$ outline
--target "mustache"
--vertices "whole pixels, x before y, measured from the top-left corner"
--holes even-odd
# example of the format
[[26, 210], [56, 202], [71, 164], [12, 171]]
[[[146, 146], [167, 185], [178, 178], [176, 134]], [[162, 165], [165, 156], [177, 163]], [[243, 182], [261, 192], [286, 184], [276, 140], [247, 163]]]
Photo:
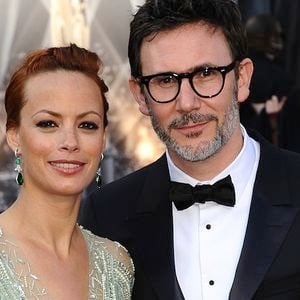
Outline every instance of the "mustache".
[[207, 114], [189, 113], [191, 114], [186, 114], [179, 118], [174, 119], [168, 126], [168, 129], [176, 129], [186, 125], [190, 123], [190, 122], [195, 123], [213, 121], [218, 121], [218, 117], [212, 114]]

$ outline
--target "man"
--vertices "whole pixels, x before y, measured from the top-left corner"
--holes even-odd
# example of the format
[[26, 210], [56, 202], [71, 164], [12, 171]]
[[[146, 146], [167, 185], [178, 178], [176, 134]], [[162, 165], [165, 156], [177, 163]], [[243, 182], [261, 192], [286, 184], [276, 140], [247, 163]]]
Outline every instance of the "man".
[[296, 189], [300, 168], [300, 157], [274, 147], [260, 137], [250, 137], [240, 124], [238, 107], [248, 96], [253, 64], [246, 54], [246, 41], [239, 12], [232, 0], [148, 0], [137, 12], [131, 24], [129, 44], [129, 57], [132, 75], [129, 84], [141, 112], [151, 118], [153, 128], [166, 146], [166, 154], [152, 164], [103, 188], [92, 196], [83, 212], [81, 223], [96, 233], [117, 240], [127, 247], [135, 263], [136, 275], [133, 299], [144, 300], [223, 300], [243, 300], [254, 299], [285, 300], [300, 299], [300, 235], [299, 193]]

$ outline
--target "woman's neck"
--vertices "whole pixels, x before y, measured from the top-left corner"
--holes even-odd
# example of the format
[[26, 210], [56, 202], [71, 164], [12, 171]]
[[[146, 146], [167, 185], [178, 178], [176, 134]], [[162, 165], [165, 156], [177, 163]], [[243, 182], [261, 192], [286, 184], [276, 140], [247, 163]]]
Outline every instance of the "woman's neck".
[[63, 257], [68, 255], [73, 239], [79, 235], [76, 229], [76, 223], [80, 202], [80, 195], [64, 197], [64, 196], [42, 194], [29, 192], [24, 188], [15, 202], [11, 207], [0, 216], [0, 226], [2, 226], [18, 240], [22, 242], [36, 244], [48, 251], [53, 251], [59, 256]]

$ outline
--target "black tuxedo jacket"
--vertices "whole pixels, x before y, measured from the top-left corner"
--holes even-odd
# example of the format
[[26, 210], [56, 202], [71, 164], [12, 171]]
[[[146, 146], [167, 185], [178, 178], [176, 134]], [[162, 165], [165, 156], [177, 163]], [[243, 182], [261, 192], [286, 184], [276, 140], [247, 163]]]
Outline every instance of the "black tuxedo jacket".
[[[234, 300], [258, 300], [262, 299], [275, 300], [300, 300], [300, 155], [279, 149], [260, 139], [261, 153], [259, 165], [254, 187], [250, 213], [244, 242], [229, 299]], [[183, 300], [184, 298], [178, 285], [175, 273], [173, 243], [173, 228], [171, 204], [168, 198], [169, 184], [169, 174], [165, 155], [154, 163], [115, 182], [107, 185], [91, 195], [82, 208], [80, 223], [98, 235], [107, 237], [120, 242], [128, 249], [133, 259], [136, 270], [136, 275], [133, 298], [137, 300]]]

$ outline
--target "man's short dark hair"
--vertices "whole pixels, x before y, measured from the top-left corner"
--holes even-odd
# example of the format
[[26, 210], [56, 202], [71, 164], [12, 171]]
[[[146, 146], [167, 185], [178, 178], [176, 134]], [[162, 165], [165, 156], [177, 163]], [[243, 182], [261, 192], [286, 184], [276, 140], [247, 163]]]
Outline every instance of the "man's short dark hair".
[[152, 38], [160, 32], [174, 29], [182, 25], [194, 23], [203, 22], [213, 28], [222, 30], [228, 43], [233, 60], [239, 61], [246, 57], [247, 53], [247, 41], [244, 27], [242, 23], [240, 11], [235, 3], [231, 0], [146, 0], [145, 4], [140, 7], [134, 17], [130, 25], [130, 34], [128, 48], [128, 53], [132, 76], [137, 77], [141, 75], [141, 65], [140, 58], [141, 46], [145, 38]]

